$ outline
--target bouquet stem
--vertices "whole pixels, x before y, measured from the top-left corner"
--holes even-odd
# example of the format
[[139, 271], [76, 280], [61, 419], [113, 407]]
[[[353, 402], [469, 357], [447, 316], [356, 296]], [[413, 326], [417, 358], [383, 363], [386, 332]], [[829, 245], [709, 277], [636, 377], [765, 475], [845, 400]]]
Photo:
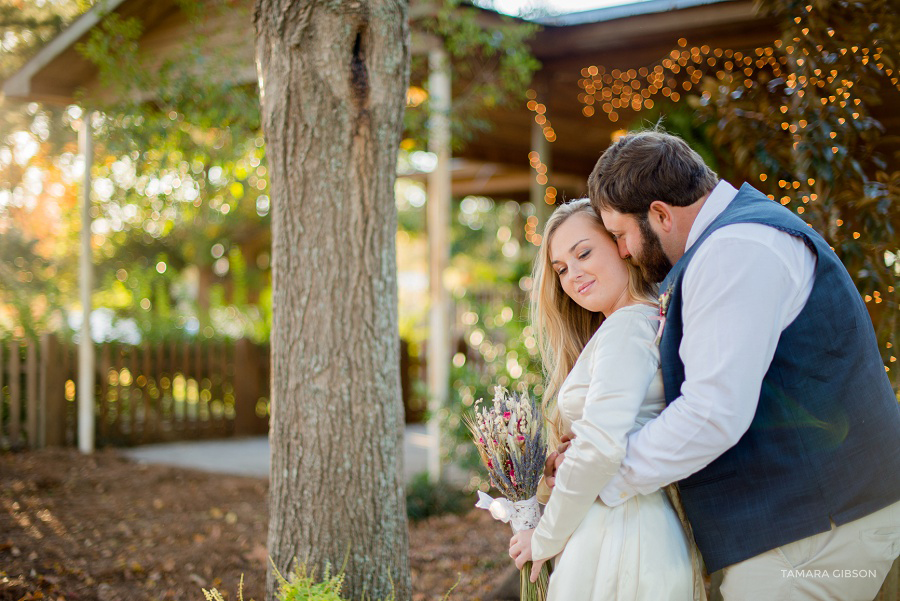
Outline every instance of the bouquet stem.
[[533, 584], [530, 580], [530, 576], [532, 568], [532, 562], [526, 562], [520, 573], [520, 601], [546, 601], [547, 597], [550, 572], [550, 562], [545, 562], [541, 569], [537, 580]]

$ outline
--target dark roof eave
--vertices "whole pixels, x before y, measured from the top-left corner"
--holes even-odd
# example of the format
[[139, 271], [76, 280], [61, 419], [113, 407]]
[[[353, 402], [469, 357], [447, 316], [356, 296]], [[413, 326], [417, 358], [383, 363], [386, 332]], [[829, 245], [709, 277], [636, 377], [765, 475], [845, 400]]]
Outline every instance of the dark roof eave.
[[563, 27], [599, 23], [638, 16], [642, 16], [724, 2], [731, 0], [643, 0], [627, 4], [565, 14], [536, 18], [534, 22], [546, 27]]
[[100, 22], [105, 15], [111, 12], [126, 0], [105, 0], [98, 3], [79, 17], [49, 42], [19, 69], [3, 82], [2, 87], [3, 94], [8, 98], [27, 101], [32, 100], [50, 100], [43, 96], [35, 96], [32, 92], [32, 79], [38, 72], [71, 47], [92, 28]]

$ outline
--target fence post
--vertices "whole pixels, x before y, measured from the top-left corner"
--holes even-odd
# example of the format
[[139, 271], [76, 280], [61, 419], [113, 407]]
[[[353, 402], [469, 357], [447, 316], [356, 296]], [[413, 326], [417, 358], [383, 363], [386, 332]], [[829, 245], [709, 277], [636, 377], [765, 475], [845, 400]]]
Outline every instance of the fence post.
[[20, 347], [19, 340], [11, 340], [9, 344], [9, 371], [10, 411], [9, 442], [10, 448], [16, 449], [20, 447], [22, 443], [21, 438], [21, 380]]
[[29, 448], [34, 449], [39, 447], [38, 437], [38, 377], [37, 352], [38, 340], [29, 338], [26, 342], [26, 394], [27, 404], [26, 408], [27, 440]]
[[65, 387], [65, 374], [62, 368], [63, 363], [60, 354], [60, 344], [56, 335], [47, 333], [42, 336], [41, 345], [41, 367], [40, 372], [42, 397], [40, 402], [42, 410], [41, 428], [42, 432], [39, 438], [43, 446], [64, 446], [66, 441], [66, 408]]
[[[141, 376], [135, 376], [139, 386], [142, 395], [145, 419], [144, 426], [144, 432], [146, 437], [145, 442], [149, 442], [151, 436], [159, 437], [161, 430], [160, 425], [162, 421], [159, 406], [153, 404], [149, 393], [149, 383], [152, 372], [151, 362], [152, 360], [150, 343], [145, 341], [142, 348], [142, 372]], [[140, 377], [144, 377], [143, 384], [140, 384]]]
[[37, 414], [36, 418], [37, 422], [36, 428], [37, 428], [35, 443], [36, 448], [46, 448], [46, 414], [47, 382], [44, 373], [44, 354], [46, 347], [44, 340], [44, 336], [34, 341], [36, 347], [39, 347], [40, 354], [37, 369]]
[[4, 398], [3, 390], [4, 384], [4, 374], [6, 367], [4, 360], [3, 344], [0, 344], [0, 448], [2, 448], [2, 444], [7, 435], [6, 431], [4, 428], [3, 412]]
[[242, 338], [236, 342], [234, 349], [234, 381], [235, 403], [234, 433], [238, 436], [259, 434], [260, 430], [260, 419], [256, 414], [256, 403], [260, 397], [259, 366], [259, 349], [250, 339]]

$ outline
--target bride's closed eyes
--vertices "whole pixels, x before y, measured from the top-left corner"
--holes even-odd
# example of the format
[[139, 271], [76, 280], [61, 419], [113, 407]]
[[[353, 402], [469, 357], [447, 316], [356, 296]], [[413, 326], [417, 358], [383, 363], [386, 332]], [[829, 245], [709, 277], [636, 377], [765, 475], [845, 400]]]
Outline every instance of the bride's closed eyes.
[[[580, 260], [584, 260], [590, 255], [591, 249], [587, 249], [576, 257]], [[558, 276], [562, 276], [567, 270], [565, 266], [557, 271]]]

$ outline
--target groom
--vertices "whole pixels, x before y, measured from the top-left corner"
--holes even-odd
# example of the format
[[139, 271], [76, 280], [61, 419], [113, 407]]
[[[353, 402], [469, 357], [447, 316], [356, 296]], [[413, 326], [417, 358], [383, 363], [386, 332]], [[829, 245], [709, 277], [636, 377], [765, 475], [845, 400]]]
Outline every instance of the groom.
[[768, 601], [808, 599], [872, 600], [900, 550], [900, 410], [881, 360], [869, 315], [848, 273], [824, 239], [796, 215], [745, 183], [739, 190], [722, 181], [682, 139], [653, 130], [623, 136], [602, 155], [588, 180], [591, 202], [618, 243], [620, 255], [635, 262], [649, 279], [661, 283], [661, 363], [668, 406], [659, 417], [631, 436], [621, 469], [599, 496], [611, 507], [676, 481], [709, 573], [724, 568], [721, 591], [727, 601]]

